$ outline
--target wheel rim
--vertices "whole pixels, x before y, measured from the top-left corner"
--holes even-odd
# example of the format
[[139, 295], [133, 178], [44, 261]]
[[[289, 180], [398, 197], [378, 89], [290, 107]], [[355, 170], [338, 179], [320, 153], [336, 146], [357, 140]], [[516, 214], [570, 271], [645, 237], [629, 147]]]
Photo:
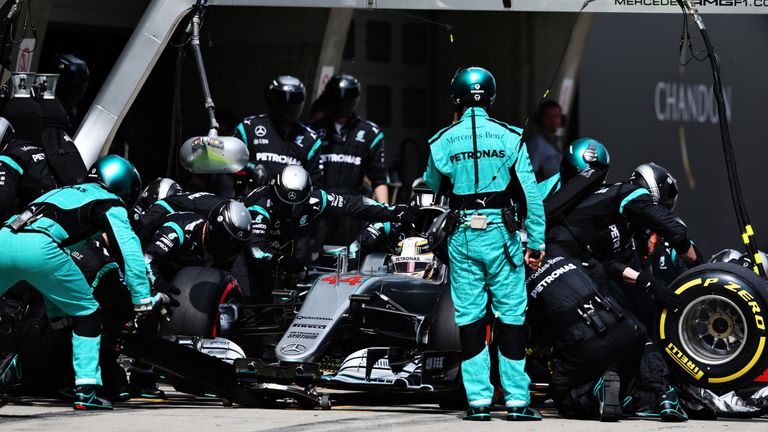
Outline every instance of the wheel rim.
[[707, 295], [696, 299], [683, 310], [678, 326], [678, 333], [681, 337], [681, 345], [688, 356], [698, 362], [713, 365], [717, 365], [726, 363], [737, 357], [744, 347], [744, 343], [749, 335], [745, 317], [739, 308], [729, 299], [715, 295]]

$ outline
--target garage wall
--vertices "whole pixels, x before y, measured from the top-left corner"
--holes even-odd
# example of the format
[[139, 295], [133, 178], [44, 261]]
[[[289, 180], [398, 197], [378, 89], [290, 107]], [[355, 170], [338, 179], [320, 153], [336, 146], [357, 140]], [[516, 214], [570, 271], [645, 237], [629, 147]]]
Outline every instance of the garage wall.
[[[601, 139], [610, 149], [612, 166], [609, 178], [615, 181], [627, 178], [635, 166], [653, 160], [674, 172], [680, 187], [679, 213], [689, 225], [692, 237], [708, 255], [726, 247], [743, 248], [736, 223], [728, 187], [717, 117], [710, 90], [712, 79], [709, 63], [693, 61], [683, 69], [679, 65], [680, 16], [612, 14], [598, 16], [583, 61], [580, 91], [580, 129], [583, 135]], [[768, 202], [764, 198], [765, 156], [765, 102], [768, 98], [768, 91], [760, 75], [768, 66], [768, 16], [719, 16], [707, 15], [704, 19], [721, 61], [723, 82], [731, 113], [730, 122], [745, 198], [759, 240], [768, 241]], [[691, 27], [696, 51], [705, 48], [698, 34]]]

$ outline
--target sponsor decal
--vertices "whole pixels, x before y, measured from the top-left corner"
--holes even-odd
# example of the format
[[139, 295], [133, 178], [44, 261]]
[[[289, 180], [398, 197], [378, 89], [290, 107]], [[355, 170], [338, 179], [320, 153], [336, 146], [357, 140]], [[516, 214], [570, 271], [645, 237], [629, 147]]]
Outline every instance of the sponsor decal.
[[355, 140], [359, 142], [365, 142], [365, 130], [359, 130], [356, 135]]
[[459, 161], [476, 159], [491, 158], [506, 158], [506, 151], [502, 149], [500, 150], [479, 150], [476, 152], [462, 152], [454, 154], [449, 157], [450, 162], [454, 163]]
[[613, 246], [613, 251], [618, 253], [621, 249], [621, 236], [618, 228], [616, 224], [613, 224], [608, 227], [609, 229], [612, 242]]
[[[715, 97], [711, 86], [703, 84], [667, 82], [662, 81], [656, 84], [654, 95], [654, 109], [657, 120], [661, 122], [705, 123], [718, 124], [719, 118]], [[726, 108], [726, 116], [729, 122], [732, 120], [733, 92], [731, 86], [725, 86], [723, 90]]]
[[680, 350], [673, 344], [669, 343], [665, 348], [665, 352], [689, 374], [697, 380], [700, 380], [704, 374], [702, 370], [692, 361]]
[[548, 276], [537, 285], [531, 292], [531, 297], [536, 298], [547, 286], [553, 282], [562, 275], [577, 268], [573, 263], [567, 263], [566, 265], [560, 268], [556, 269]]
[[255, 161], [259, 162], [261, 161], [278, 163], [286, 165], [301, 165], [300, 161], [294, 157], [272, 153], [260, 152], [255, 154]]
[[324, 163], [332, 163], [349, 164], [359, 166], [362, 162], [362, 157], [358, 156], [346, 154], [321, 154], [321, 161]]
[[254, 132], [257, 137], [262, 137], [266, 135], [267, 131], [266, 127], [262, 125], [259, 125], [255, 127]]
[[312, 340], [317, 339], [318, 335], [317, 333], [297, 332], [289, 332], [287, 336], [287, 338], [298, 339], [303, 339]]
[[300, 354], [305, 352], [306, 350], [306, 346], [302, 344], [294, 343], [290, 343], [292, 344], [283, 345], [280, 349], [281, 352], [285, 354]]
[[438, 357], [427, 357], [425, 364], [425, 369], [430, 370], [439, 370], [444, 368], [445, 358], [443, 355]]
[[[768, 7], [768, 1], [764, 0], [692, 0], [691, 2], [694, 7], [729, 7], [727, 8], [740, 7], [746, 8], [753, 7]], [[677, 0], [614, 0], [614, 5], [624, 7], [670, 7], [679, 10]]]

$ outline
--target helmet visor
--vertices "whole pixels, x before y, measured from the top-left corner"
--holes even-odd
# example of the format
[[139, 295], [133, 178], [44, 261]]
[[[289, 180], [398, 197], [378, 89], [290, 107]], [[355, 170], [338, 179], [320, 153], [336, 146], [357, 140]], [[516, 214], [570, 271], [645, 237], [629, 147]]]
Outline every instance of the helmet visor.
[[420, 273], [425, 271], [429, 266], [431, 262], [424, 261], [420, 261], [402, 260], [394, 263], [395, 273], [404, 274]]

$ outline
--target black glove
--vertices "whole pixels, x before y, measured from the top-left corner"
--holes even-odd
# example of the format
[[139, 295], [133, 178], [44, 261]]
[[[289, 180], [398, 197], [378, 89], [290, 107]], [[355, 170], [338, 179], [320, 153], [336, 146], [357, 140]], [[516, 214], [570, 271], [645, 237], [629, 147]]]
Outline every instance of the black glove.
[[396, 205], [394, 211], [398, 222], [411, 226], [413, 225], [417, 218], [420, 207], [401, 204], [400, 205]]
[[656, 279], [650, 274], [644, 271], [639, 273], [636, 282], [637, 287], [652, 294], [656, 303], [661, 307], [669, 309], [673, 312], [681, 308], [684, 304], [681, 298], [672, 291], [664, 284]]
[[248, 162], [245, 167], [244, 170], [248, 178], [251, 185], [255, 187], [263, 186], [269, 183], [270, 177], [269, 173], [265, 167], [260, 164], [255, 164], [251, 162]]
[[298, 273], [304, 271], [305, 269], [303, 262], [299, 258], [289, 255], [282, 255], [278, 257], [276, 262], [278, 267], [288, 273]]

